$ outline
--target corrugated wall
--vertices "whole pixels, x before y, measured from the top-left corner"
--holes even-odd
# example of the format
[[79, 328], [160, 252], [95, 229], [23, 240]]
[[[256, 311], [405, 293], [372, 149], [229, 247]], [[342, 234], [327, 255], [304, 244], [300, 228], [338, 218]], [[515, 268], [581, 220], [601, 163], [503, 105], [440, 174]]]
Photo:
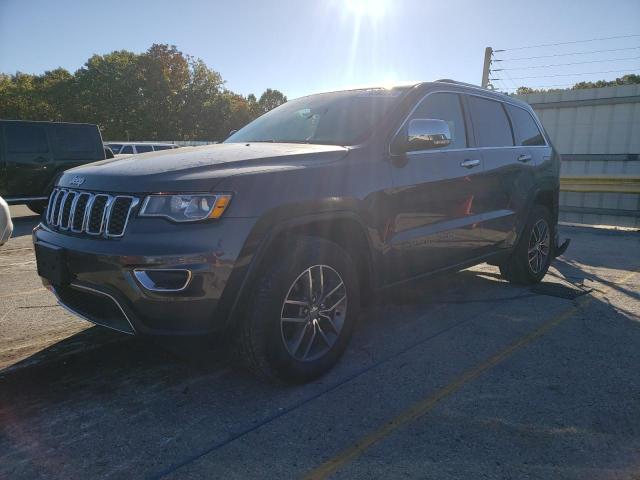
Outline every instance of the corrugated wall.
[[[533, 106], [555, 145], [563, 157], [562, 173], [563, 187], [561, 194], [561, 220], [569, 222], [640, 227], [640, 194], [632, 182], [640, 178], [640, 85], [621, 86], [523, 95], [519, 97]], [[620, 185], [622, 179], [626, 179], [627, 186]]]

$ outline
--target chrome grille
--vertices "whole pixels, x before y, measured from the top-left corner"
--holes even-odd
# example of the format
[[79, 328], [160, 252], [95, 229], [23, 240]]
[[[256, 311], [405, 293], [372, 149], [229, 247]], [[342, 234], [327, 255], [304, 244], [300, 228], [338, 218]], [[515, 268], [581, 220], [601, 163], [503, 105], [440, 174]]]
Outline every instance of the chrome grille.
[[96, 194], [88, 212], [88, 220], [86, 228], [86, 232], [91, 235], [100, 235], [103, 231], [103, 226], [108, 209], [110, 196], [105, 194]]
[[89, 201], [92, 196], [90, 193], [83, 192], [78, 195], [75, 207], [73, 210], [74, 214], [71, 223], [71, 230], [74, 232], [79, 233], [83, 231], [85, 226], [85, 212]]
[[71, 215], [71, 208], [74, 202], [76, 196], [76, 192], [70, 191], [65, 195], [62, 204], [59, 225], [60, 228], [66, 230], [69, 228], [69, 222]]
[[46, 214], [46, 219], [48, 226], [61, 230], [69, 230], [75, 233], [85, 233], [96, 237], [115, 238], [123, 236], [132, 211], [140, 201], [135, 197], [123, 195], [113, 195], [74, 190], [63, 188], [56, 188], [51, 194]]

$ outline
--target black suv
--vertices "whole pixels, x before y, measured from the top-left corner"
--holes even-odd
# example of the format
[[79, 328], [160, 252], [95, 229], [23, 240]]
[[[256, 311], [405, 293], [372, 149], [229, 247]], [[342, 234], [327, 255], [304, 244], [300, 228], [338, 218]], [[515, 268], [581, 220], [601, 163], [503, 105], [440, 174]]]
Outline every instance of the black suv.
[[90, 321], [131, 334], [176, 335], [221, 332], [231, 335], [247, 364], [260, 375], [286, 381], [306, 381], [327, 371], [346, 349], [362, 303], [384, 288], [443, 270], [457, 270], [483, 262], [497, 263], [504, 278], [524, 285], [540, 281], [556, 254], [560, 160], [530, 106], [510, 97], [448, 80], [401, 87], [352, 90], [313, 95], [287, 102], [244, 127], [222, 144], [150, 153], [73, 169], [63, 175], [51, 196], [45, 219], [33, 232], [39, 273], [63, 306]]
[[0, 120], [0, 195], [10, 204], [25, 204], [36, 213], [43, 213], [47, 206], [47, 201], [57, 178], [64, 170], [88, 163], [105, 159], [105, 153], [100, 132], [97, 125], [73, 123]]

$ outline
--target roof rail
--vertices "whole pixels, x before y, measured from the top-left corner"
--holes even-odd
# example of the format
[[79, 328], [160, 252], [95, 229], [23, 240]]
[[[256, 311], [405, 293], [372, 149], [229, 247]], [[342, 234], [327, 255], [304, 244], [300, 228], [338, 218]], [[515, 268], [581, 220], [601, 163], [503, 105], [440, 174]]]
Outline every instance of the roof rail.
[[483, 88], [479, 86], [465, 82], [458, 81], [451, 79], [439, 79], [435, 81], [437, 82], [448, 83], [461, 85], [471, 87], [482, 89]]
[[434, 82], [455, 84], [457, 85], [464, 86], [484, 91], [488, 91], [495, 94], [503, 96], [511, 97], [510, 95], [490, 89], [484, 88], [480, 86], [472, 84], [465, 82], [458, 81], [450, 79], [439, 79]]

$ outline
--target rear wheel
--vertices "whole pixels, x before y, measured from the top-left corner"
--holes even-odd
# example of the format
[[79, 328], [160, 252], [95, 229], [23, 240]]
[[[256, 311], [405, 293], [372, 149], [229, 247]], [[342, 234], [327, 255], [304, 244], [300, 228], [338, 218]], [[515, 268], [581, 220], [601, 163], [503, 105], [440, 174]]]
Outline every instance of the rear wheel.
[[27, 207], [35, 213], [39, 215], [42, 215], [45, 211], [47, 207], [47, 201], [33, 201], [27, 203]]
[[269, 380], [298, 383], [314, 379], [326, 372], [335, 364], [346, 349], [358, 314], [359, 290], [356, 272], [349, 255], [338, 245], [323, 239], [308, 237], [299, 237], [285, 252], [274, 257], [265, 268], [237, 336], [238, 352], [241, 359], [255, 374]]
[[532, 284], [540, 282], [547, 272], [552, 258], [552, 240], [554, 236], [553, 226], [551, 220], [551, 215], [547, 209], [540, 205], [535, 205], [531, 213], [521, 237], [511, 256], [500, 266], [500, 271], [503, 277], [512, 283], [523, 284]]

